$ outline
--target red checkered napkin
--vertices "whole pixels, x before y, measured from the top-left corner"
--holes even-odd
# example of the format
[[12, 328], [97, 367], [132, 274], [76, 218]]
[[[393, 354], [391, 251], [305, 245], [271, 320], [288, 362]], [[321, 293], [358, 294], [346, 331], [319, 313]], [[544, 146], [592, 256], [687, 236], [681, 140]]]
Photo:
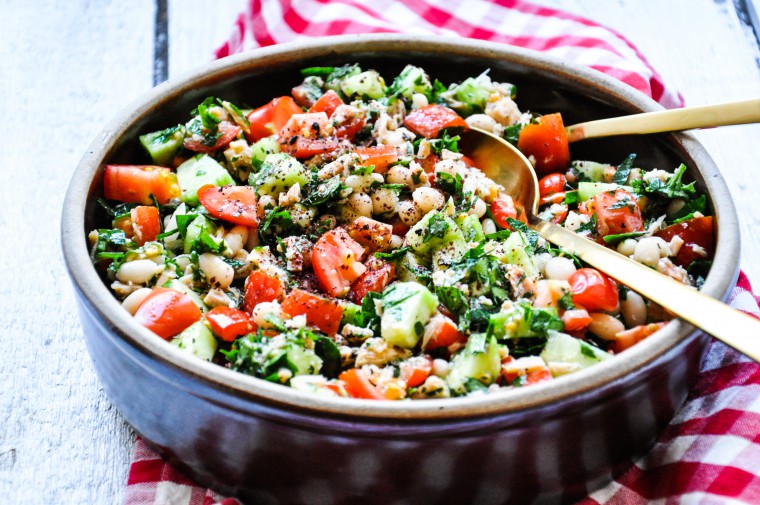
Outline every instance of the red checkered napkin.
[[[635, 47], [620, 35], [586, 19], [521, 1], [497, 0], [403, 0], [374, 0], [370, 2], [355, 0], [251, 0], [248, 12], [240, 15], [229, 40], [215, 52], [219, 58], [248, 49], [311, 37], [358, 33], [396, 32], [468, 37], [510, 44], [541, 51], [600, 70], [642, 91], [667, 107], [683, 105], [679, 93], [668, 88]], [[718, 342], [712, 342], [696, 382], [685, 404], [647, 455], [631, 463], [630, 468], [608, 485], [580, 502], [584, 505], [625, 505], [680, 503], [721, 504], [760, 503], [760, 365]], [[197, 485], [165, 463], [139, 439], [134, 449], [125, 499], [127, 505], [185, 505], [236, 504], [237, 500], [222, 497]], [[753, 294], [748, 279], [742, 274], [728, 301], [734, 307], [760, 318], [760, 299]]]

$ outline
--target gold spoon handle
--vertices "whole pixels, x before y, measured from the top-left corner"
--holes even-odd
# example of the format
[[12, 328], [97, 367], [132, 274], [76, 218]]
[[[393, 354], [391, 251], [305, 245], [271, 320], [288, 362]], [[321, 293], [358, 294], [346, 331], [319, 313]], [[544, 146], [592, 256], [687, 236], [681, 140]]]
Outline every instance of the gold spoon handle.
[[569, 126], [566, 129], [569, 142], [575, 142], [583, 139], [628, 134], [642, 134], [673, 131], [760, 122], [760, 98], [712, 105], [685, 108], [638, 114], [614, 118], [592, 121]]
[[698, 291], [682, 284], [656, 271], [550, 222], [540, 221], [532, 226], [546, 240], [574, 254], [587, 263], [599, 269], [643, 296], [663, 306], [676, 315], [712, 335], [719, 340], [755, 360], [760, 362], [760, 321]]

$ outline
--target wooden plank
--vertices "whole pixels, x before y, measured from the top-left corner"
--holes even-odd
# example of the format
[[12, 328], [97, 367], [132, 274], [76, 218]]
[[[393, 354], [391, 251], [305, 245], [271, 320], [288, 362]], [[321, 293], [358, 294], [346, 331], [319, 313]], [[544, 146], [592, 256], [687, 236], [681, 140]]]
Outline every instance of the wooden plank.
[[0, 44], [3, 66], [0, 82], [0, 116], [4, 118], [3, 137], [5, 146], [0, 177], [0, 220], [5, 246], [0, 256], [0, 298], [3, 302], [3, 348], [0, 369], [3, 384], [0, 405], [0, 495], [3, 503], [71, 503], [114, 504], [123, 496], [132, 438], [131, 431], [105, 397], [86, 353], [72, 290], [60, 257], [59, 222], [65, 188], [82, 153], [115, 112], [151, 87], [153, 0], [105, 1], [72, 0], [67, 2], [14, 0], [4, 2], [0, 19]]

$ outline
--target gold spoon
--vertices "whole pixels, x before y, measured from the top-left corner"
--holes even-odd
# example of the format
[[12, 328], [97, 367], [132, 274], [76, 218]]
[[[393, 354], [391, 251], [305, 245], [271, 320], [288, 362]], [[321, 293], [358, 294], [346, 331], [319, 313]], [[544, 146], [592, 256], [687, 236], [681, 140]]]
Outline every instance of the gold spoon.
[[508, 194], [525, 209], [529, 227], [537, 232], [546, 240], [560, 247], [661, 306], [756, 361], [760, 362], [760, 321], [673, 279], [616, 252], [578, 235], [556, 224], [538, 218], [539, 196], [537, 176], [531, 164], [521, 152], [503, 139], [484, 131], [473, 128], [463, 134], [459, 150], [469, 157], [490, 178], [503, 186]]

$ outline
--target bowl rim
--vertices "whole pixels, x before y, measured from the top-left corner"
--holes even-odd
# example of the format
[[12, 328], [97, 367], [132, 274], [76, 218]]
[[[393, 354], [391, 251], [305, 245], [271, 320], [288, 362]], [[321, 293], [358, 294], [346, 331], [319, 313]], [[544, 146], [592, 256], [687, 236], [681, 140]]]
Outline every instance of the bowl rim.
[[[695, 338], [698, 333], [689, 323], [676, 319], [654, 335], [614, 358], [548, 383], [491, 394], [421, 401], [381, 402], [366, 400], [325, 397], [307, 393], [250, 376], [198, 359], [163, 340], [136, 322], [111, 293], [92, 265], [84, 227], [86, 206], [94, 177], [116, 147], [118, 140], [138, 120], [151, 115], [151, 110], [169, 102], [184, 92], [248, 71], [259, 70], [268, 64], [286, 63], [293, 59], [324, 56], [350, 58], [353, 53], [371, 52], [379, 55], [403, 52], [455, 54], [482, 58], [497, 58], [546, 75], [597, 89], [604, 88], [608, 97], [631, 104], [632, 112], [661, 110], [661, 106], [649, 97], [613, 78], [589, 68], [534, 51], [507, 45], [461, 38], [419, 35], [375, 34], [331, 36], [257, 49], [215, 61], [159, 85], [132, 102], [109, 122], [87, 149], [73, 175], [64, 199], [61, 226], [61, 236], [64, 259], [73, 283], [84, 299], [123, 341], [145, 355], [172, 367], [183, 374], [240, 398], [291, 410], [320, 415], [359, 419], [392, 419], [398, 421], [450, 420], [522, 411], [580, 396], [616, 382], [645, 367], [687, 338]], [[720, 237], [716, 245], [715, 262], [701, 291], [715, 298], [724, 299], [736, 282], [739, 266], [739, 229], [738, 218], [726, 183], [704, 147], [690, 133], [671, 134], [698, 165], [714, 205]]]

